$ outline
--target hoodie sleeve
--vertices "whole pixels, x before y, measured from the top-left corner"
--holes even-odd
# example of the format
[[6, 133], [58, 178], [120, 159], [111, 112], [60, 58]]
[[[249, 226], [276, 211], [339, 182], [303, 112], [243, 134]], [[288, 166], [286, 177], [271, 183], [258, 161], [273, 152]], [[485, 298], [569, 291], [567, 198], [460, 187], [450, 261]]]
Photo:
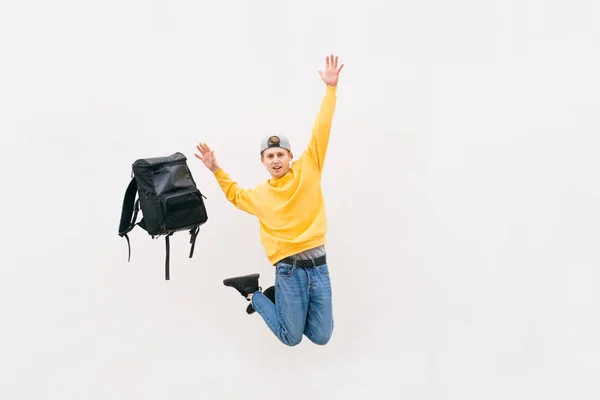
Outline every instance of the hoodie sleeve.
[[252, 189], [248, 189], [240, 188], [238, 184], [222, 169], [219, 169], [213, 173], [226, 197], [231, 203], [239, 209], [255, 216], [255, 208], [252, 202]]
[[337, 99], [337, 87], [327, 86], [325, 95], [322, 101], [320, 109], [313, 126], [312, 135], [305, 153], [320, 172], [323, 170], [326, 155], [329, 142], [331, 128]]

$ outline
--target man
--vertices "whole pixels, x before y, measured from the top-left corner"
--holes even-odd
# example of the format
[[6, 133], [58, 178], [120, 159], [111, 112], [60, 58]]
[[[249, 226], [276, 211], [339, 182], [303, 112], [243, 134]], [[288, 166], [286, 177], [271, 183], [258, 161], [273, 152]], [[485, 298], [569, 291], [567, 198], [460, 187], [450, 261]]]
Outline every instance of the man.
[[257, 217], [260, 223], [260, 237], [268, 259], [275, 268], [275, 286], [262, 292], [258, 281], [259, 273], [225, 279], [224, 285], [234, 288], [251, 303], [247, 306], [247, 313], [257, 312], [280, 341], [286, 345], [293, 346], [299, 344], [304, 334], [315, 344], [324, 345], [328, 343], [333, 331], [332, 294], [328, 265], [326, 261], [325, 240], [327, 226], [321, 179], [336, 102], [338, 77], [343, 65], [338, 66], [338, 57], [331, 55], [326, 58], [326, 69], [318, 72], [326, 86], [325, 94], [307, 148], [297, 160], [292, 162], [293, 154], [287, 137], [279, 135], [269, 135], [260, 142], [261, 161], [272, 177], [253, 189], [242, 189], [217, 163], [213, 151], [204, 143], [197, 144], [198, 154], [194, 154], [214, 175], [228, 200], [239, 209]]

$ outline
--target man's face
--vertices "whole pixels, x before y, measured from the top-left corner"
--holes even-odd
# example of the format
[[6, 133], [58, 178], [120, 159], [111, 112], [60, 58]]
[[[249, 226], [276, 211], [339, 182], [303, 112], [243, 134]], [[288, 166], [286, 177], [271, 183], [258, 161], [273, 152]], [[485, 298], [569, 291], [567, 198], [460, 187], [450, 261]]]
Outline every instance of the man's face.
[[282, 148], [267, 148], [263, 153], [261, 157], [262, 164], [265, 166], [273, 178], [278, 178], [284, 175], [289, 171], [290, 167], [290, 163], [293, 156], [291, 152], [286, 149]]

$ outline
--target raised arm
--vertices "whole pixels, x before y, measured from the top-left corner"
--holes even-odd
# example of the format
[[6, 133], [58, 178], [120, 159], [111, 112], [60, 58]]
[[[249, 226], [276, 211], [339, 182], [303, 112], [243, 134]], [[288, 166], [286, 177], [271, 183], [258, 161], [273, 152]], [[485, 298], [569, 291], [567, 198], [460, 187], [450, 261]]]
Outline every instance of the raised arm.
[[326, 58], [326, 67], [324, 71], [319, 71], [319, 74], [326, 85], [326, 92], [321, 104], [320, 109], [313, 126], [312, 135], [307, 148], [306, 153], [316, 167], [321, 171], [323, 170], [326, 155], [329, 142], [330, 133], [337, 99], [337, 87], [339, 74], [343, 67], [342, 63], [338, 68], [338, 57], [331, 55]]
[[200, 154], [195, 153], [196, 158], [200, 159], [207, 168], [212, 172], [225, 195], [228, 201], [229, 201], [239, 209], [253, 215], [255, 214], [250, 195], [253, 190], [240, 188], [238, 184], [219, 166], [214, 155], [214, 150], [211, 150], [206, 143], [201, 143], [196, 146]]

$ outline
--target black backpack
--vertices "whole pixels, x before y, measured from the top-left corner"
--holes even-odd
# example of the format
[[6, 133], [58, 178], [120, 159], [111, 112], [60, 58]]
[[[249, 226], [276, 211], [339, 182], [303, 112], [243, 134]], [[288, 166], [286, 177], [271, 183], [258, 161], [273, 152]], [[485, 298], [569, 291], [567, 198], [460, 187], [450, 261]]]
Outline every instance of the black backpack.
[[[131, 254], [130, 240], [127, 234], [137, 225], [146, 231], [153, 239], [165, 235], [166, 250], [165, 273], [165, 279], [170, 280], [169, 265], [169, 257], [170, 253], [169, 238], [175, 232], [189, 230], [191, 247], [189, 257], [192, 258], [199, 229], [208, 219], [207, 213], [204, 201], [205, 197], [198, 188], [187, 165], [187, 157], [178, 152], [169, 156], [152, 158], [138, 159], [132, 164], [132, 178], [127, 188], [124, 198], [118, 235], [127, 239], [129, 253], [128, 262]], [[141, 209], [143, 217], [140, 221], [136, 223], [137, 215]]]

